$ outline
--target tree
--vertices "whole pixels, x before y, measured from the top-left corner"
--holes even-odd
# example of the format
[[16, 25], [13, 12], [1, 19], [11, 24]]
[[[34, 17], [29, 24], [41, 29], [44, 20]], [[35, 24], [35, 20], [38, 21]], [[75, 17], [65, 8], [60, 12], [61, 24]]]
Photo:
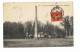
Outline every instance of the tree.
[[73, 16], [71, 16], [70, 19], [70, 34], [73, 35]]
[[3, 27], [4, 34], [3, 32], [4, 36], [4, 38], [10, 38], [11, 34], [10, 36], [11, 32], [11, 25], [10, 27], [11, 23], [9, 22], [4, 22]]
[[14, 22], [4, 22], [3, 26], [4, 28], [3, 32], [4, 30], [4, 38], [24, 38], [24, 34], [23, 36], [24, 32], [24, 29], [23, 24]]
[[27, 32], [28, 38], [31, 38], [28, 36], [33, 36], [33, 32], [31, 31], [33, 31], [33, 27], [32, 22], [29, 21], [24, 24], [25, 28], [25, 35]]
[[64, 25], [66, 36], [69, 36], [70, 28], [69, 16], [66, 16], [64, 19]]

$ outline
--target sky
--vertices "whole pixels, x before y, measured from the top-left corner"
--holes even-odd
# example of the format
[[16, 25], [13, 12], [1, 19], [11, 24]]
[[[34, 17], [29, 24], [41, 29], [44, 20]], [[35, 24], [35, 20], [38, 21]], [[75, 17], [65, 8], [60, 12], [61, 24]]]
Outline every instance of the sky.
[[[64, 11], [64, 16], [73, 16], [73, 9], [72, 2], [60, 2], [56, 3], [52, 2], [41, 2], [43, 3], [36, 2], [38, 3], [34, 2], [9, 2], [11, 3], [7, 2], [3, 4], [3, 21], [6, 22], [4, 21], [16, 22], [20, 22], [25, 23], [27, 21], [34, 21], [35, 17], [35, 6], [37, 6], [37, 16], [38, 20], [42, 22], [42, 23], [46, 23], [47, 21], [51, 22], [51, 19], [50, 12], [53, 7], [55, 7], [55, 5], [59, 5]], [[52, 5], [53, 5], [53, 6], [52, 7]]]

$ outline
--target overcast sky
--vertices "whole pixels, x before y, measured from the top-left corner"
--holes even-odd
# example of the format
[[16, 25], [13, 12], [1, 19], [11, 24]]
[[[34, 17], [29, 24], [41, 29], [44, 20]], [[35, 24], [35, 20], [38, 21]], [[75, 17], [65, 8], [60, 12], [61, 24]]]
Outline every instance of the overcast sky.
[[[54, 4], [54, 2], [44, 3], [45, 2], [41, 3], [28, 3], [24, 2], [26, 3], [22, 2], [24, 3], [4, 3], [3, 8], [4, 12], [3, 16], [4, 18], [4, 22], [7, 21], [16, 22], [21, 21], [23, 23], [27, 21], [34, 21], [35, 17], [35, 5], [37, 5], [37, 14], [38, 18], [37, 16], [38, 20], [39, 20], [44, 23], [46, 23], [46, 21], [49, 21], [50, 23], [51, 19], [50, 12], [53, 7], [55, 7], [55, 2]], [[72, 2], [59, 2], [61, 3], [57, 3], [62, 9], [63, 7], [64, 12], [64, 16], [72, 16], [73, 14], [72, 6]], [[54, 6], [47, 6], [49, 5], [54, 5]], [[66, 4], [68, 6], [65, 6]], [[64, 6], [62, 6], [63, 4]]]

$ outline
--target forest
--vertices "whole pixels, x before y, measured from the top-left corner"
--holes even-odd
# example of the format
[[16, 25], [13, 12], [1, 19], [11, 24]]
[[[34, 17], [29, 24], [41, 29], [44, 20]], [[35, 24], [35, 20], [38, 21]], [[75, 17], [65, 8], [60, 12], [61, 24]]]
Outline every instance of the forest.
[[[38, 34], [38, 37], [36, 38], [65, 38], [67, 36], [73, 36], [73, 16], [69, 17], [70, 16], [66, 16], [65, 18], [64, 16], [64, 20], [62, 24], [60, 24], [64, 26], [64, 29], [61, 29], [56, 26], [55, 26], [52, 24], [48, 22], [45, 23], [47, 24], [44, 24], [39, 21], [37, 21], [38, 23], [37, 22], [38, 27], [37, 25], [38, 32], [37, 30]], [[23, 39], [27, 38], [30, 39], [34, 38], [34, 31], [35, 23], [32, 23], [32, 21], [28, 21], [23, 24], [20, 22], [13, 22], [5, 21], [3, 24], [3, 36], [4, 34], [3, 38], [6, 39]]]

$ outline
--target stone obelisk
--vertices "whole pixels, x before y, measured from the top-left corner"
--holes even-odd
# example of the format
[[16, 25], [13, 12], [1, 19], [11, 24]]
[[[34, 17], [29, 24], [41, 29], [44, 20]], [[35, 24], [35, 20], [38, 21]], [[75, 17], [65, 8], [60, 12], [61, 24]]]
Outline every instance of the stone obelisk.
[[34, 38], [37, 38], [37, 6], [35, 6], [35, 23], [34, 34]]

